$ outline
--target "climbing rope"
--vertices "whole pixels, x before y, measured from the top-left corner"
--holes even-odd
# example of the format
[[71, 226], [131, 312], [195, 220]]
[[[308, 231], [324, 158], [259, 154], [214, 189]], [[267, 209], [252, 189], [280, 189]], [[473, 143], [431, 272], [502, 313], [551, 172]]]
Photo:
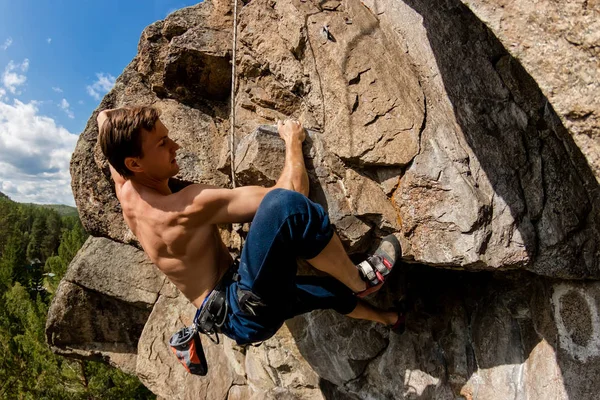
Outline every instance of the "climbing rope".
[[[237, 41], [237, 15], [238, 17], [237, 6], [238, 0], [233, 0], [234, 6], [233, 31], [232, 54], [232, 76], [231, 80], [232, 82], [230, 99], [231, 97], [230, 110], [230, 127], [229, 148], [230, 156], [231, 174], [232, 188], [236, 189], [235, 162], [234, 146], [235, 130], [235, 103], [236, 81], [236, 63]], [[243, 228], [243, 224], [237, 223], [232, 223], [232, 230], [238, 233], [242, 246], [244, 242], [244, 237], [242, 234]]]
[[232, 55], [232, 83], [231, 90], [230, 130], [229, 145], [231, 169], [232, 188], [236, 188], [235, 166], [234, 153], [235, 122], [235, 100], [236, 78], [236, 62], [237, 28], [237, 6], [238, 0], [233, 0], [234, 5], [233, 32]]

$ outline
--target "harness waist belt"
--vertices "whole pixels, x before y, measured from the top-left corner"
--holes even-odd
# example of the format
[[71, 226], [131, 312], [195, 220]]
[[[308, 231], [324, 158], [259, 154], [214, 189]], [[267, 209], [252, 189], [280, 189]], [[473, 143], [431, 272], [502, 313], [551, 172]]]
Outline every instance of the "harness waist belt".
[[226, 292], [217, 290], [215, 289], [210, 293], [204, 306], [201, 310], [196, 321], [196, 324], [201, 332], [208, 334], [219, 332], [221, 327], [226, 319], [228, 306], [226, 298]]
[[229, 306], [227, 300], [225, 283], [230, 279], [237, 280], [236, 264], [229, 269], [208, 296], [200, 310], [195, 321], [196, 326], [198, 327], [199, 331], [208, 335], [219, 332], [226, 320]]

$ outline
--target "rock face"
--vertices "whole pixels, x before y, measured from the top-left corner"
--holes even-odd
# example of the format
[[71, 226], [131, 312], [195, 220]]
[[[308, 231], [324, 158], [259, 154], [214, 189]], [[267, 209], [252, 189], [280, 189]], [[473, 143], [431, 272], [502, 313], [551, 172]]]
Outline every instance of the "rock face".
[[600, 138], [600, 101], [596, 94], [600, 86], [600, 70], [598, 66], [600, 51], [598, 47], [600, 40], [600, 4], [597, 0], [589, 1], [582, 0], [572, 1], [564, 6], [548, 1], [534, 3], [525, 1], [469, 0], [465, 2], [481, 20], [485, 22], [504, 45], [523, 65], [536, 81], [544, 94], [556, 110], [563, 124], [569, 131], [577, 145], [585, 156], [597, 179], [600, 179], [600, 157], [597, 151], [597, 145]]
[[[348, 251], [358, 257], [372, 248], [376, 238], [396, 231], [402, 238], [405, 266], [371, 302], [386, 308], [402, 295], [410, 300], [407, 333], [396, 337], [383, 327], [323, 311], [297, 317], [261, 347], [240, 348], [228, 340], [218, 346], [203, 338], [211, 368], [207, 379], [187, 375], [166, 347], [169, 336], [193, 318], [194, 309], [150, 263], [123, 221], [105, 161], [97, 145], [96, 112], [81, 135], [71, 163], [73, 189], [83, 225], [93, 236], [71, 265], [52, 306], [46, 331], [54, 351], [77, 357], [99, 357], [137, 375], [161, 398], [251, 399], [417, 399], [596, 398], [600, 389], [594, 378], [600, 370], [600, 164], [598, 82], [599, 3], [584, 0], [567, 3], [488, 0], [343, 0], [253, 0], [240, 3], [238, 37], [235, 152], [233, 165], [228, 155], [232, 6], [229, 1], [212, 0], [179, 11], [143, 30], [137, 55], [102, 102], [100, 109], [139, 104], [154, 104], [173, 138], [183, 146], [177, 157], [182, 172], [173, 180], [174, 186], [196, 182], [228, 186], [232, 167], [240, 184], [272, 185], [281, 171], [284, 148], [279, 138], [255, 127], [293, 116], [311, 130], [304, 147], [311, 185], [310, 197], [325, 206]], [[225, 227], [221, 233], [233, 249], [240, 240]]]

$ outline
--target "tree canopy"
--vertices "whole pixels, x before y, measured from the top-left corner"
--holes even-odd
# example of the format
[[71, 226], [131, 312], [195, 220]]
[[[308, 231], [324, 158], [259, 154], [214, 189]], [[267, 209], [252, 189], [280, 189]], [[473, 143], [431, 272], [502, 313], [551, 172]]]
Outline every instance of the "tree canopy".
[[69, 264], [88, 236], [76, 215], [62, 208], [16, 203], [0, 193], [0, 399], [141, 399], [156, 398], [137, 379], [103, 363], [68, 359], [52, 353], [46, 343], [44, 331], [49, 304], [60, 280], [64, 275]]

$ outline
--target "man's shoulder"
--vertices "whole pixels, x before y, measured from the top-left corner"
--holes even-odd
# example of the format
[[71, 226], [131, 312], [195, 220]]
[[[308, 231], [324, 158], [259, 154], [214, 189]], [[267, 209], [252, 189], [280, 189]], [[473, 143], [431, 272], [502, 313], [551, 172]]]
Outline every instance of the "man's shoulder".
[[145, 215], [150, 216], [146, 213], [153, 211], [159, 212], [164, 209], [164, 204], [169, 204], [169, 202], [162, 200], [168, 196], [166, 196], [143, 188], [137, 187], [129, 180], [125, 182], [117, 193], [117, 197], [121, 205], [124, 214], [128, 216], [134, 216], [136, 217]]
[[229, 190], [215, 186], [204, 184], [192, 184], [187, 186], [178, 192], [170, 195], [168, 199], [163, 199], [168, 202], [167, 208], [173, 210], [175, 214], [178, 214], [196, 225], [203, 225], [207, 224], [222, 205], [225, 198], [223, 191]]
[[205, 225], [214, 215], [222, 204], [227, 195], [221, 192], [230, 190], [206, 184], [191, 184], [175, 193], [167, 194], [162, 194], [153, 190], [146, 190], [131, 184], [124, 185], [119, 196], [124, 215], [154, 219], [168, 225], [174, 224], [189, 223], [195, 226]]
[[144, 202], [160, 211], [164, 211], [172, 215], [193, 212], [195, 208], [199, 205], [200, 193], [204, 190], [212, 187], [209, 185], [193, 183], [178, 191], [167, 195], [155, 192], [142, 196]]
[[115, 185], [115, 189], [116, 195], [123, 208], [130, 206], [139, 198], [139, 193], [135, 188], [130, 180], [126, 180], [123, 184], [119, 185]]

